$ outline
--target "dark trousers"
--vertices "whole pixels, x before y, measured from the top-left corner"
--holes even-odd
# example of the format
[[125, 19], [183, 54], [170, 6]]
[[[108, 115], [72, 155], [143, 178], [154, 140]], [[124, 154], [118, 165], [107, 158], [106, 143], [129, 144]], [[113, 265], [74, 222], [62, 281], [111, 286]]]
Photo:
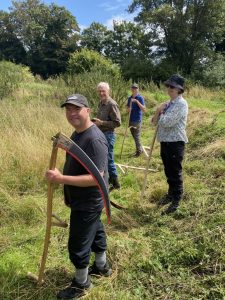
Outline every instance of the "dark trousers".
[[136, 152], [140, 152], [142, 151], [141, 140], [140, 142], [141, 130], [141, 124], [142, 126], [141, 122], [131, 122], [130, 121], [129, 126], [133, 126], [130, 129], [130, 131], [134, 139], [136, 148]]
[[81, 269], [87, 267], [89, 263], [91, 251], [96, 253], [100, 253], [106, 251], [106, 237], [103, 225], [100, 219], [101, 213], [102, 212], [71, 211], [70, 220], [70, 228], [68, 245], [69, 255], [71, 261], [77, 269]]
[[161, 148], [160, 152], [164, 167], [165, 174], [167, 178], [167, 181], [169, 186], [168, 193], [175, 201], [180, 202], [178, 201], [182, 198], [183, 192], [183, 188], [182, 167], [182, 163], [184, 156], [185, 143], [181, 141], [177, 141], [179, 142], [161, 142]]

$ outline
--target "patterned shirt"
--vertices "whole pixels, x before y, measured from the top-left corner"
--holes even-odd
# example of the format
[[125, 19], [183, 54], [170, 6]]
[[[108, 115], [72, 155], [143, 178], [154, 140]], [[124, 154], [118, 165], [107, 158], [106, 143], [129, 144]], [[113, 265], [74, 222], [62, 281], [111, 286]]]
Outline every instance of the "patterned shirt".
[[121, 117], [118, 105], [113, 99], [109, 98], [106, 102], [100, 102], [98, 107], [97, 118], [98, 118], [103, 121], [103, 123], [99, 128], [102, 132], [106, 132], [109, 131], [113, 132], [115, 128], [120, 126], [121, 124]]
[[188, 111], [188, 106], [186, 100], [180, 95], [175, 99], [170, 101], [164, 112], [160, 117], [158, 123], [158, 129], [157, 138], [159, 142], [170, 142], [183, 141], [187, 144], [188, 140], [185, 129], [186, 127]]

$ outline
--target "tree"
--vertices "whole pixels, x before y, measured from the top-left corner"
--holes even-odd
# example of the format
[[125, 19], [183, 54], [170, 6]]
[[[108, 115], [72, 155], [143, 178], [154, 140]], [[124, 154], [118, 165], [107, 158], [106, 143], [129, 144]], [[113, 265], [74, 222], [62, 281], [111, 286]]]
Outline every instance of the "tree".
[[200, 74], [196, 74], [198, 75], [197, 79], [201, 80], [202, 83], [206, 86], [213, 88], [217, 87], [221, 87], [225, 88], [225, 62], [224, 55], [217, 53], [215, 53], [209, 60], [202, 65], [201, 72]]
[[130, 78], [133, 82], [137, 82], [140, 80], [148, 80], [150, 81], [154, 76], [154, 66], [151, 60], [149, 59], [141, 59], [135, 56], [130, 56], [125, 60], [124, 60], [121, 66], [122, 73], [125, 79], [129, 80]]
[[107, 27], [99, 23], [95, 22], [93, 22], [88, 28], [84, 29], [81, 35], [81, 46], [90, 49], [88, 50], [93, 50], [98, 52], [103, 54], [104, 50], [106, 37], [108, 33]]
[[135, 81], [142, 79], [151, 79], [152, 75], [152, 43], [150, 33], [146, 32], [144, 27], [140, 25], [130, 22], [123, 21], [121, 22], [114, 22], [113, 30], [108, 31], [105, 41], [104, 54], [108, 57], [112, 59], [112, 61], [120, 65], [122, 72], [123, 76], [127, 79], [131, 79]]
[[194, 65], [207, 55], [212, 50], [212, 46], [215, 42], [220, 40], [223, 28], [224, 28], [224, 0], [218, 0], [213, 1], [205, 0], [178, 0], [174, 1], [168, 0], [133, 0], [132, 4], [129, 7], [129, 12], [132, 13], [137, 10], [139, 11], [136, 20], [141, 24], [145, 25], [148, 29], [156, 37], [155, 44], [158, 48], [159, 53], [163, 58], [163, 54], [169, 59], [173, 61], [176, 67], [182, 70], [187, 74], [190, 74]]
[[25, 63], [26, 59], [26, 52], [22, 44], [18, 38], [13, 31], [12, 24], [10, 18], [10, 14], [6, 12], [0, 11], [0, 60], [7, 60], [12, 61], [16, 63]]
[[223, 40], [221, 42], [217, 43], [216, 42], [215, 48], [217, 52], [222, 52], [225, 56], [225, 31], [223, 35]]
[[114, 22], [113, 30], [109, 31], [106, 38], [105, 47], [105, 52], [104, 50], [105, 55], [111, 58], [115, 62], [120, 64], [124, 62], [128, 57], [132, 57], [134, 56], [140, 59], [150, 57], [151, 51], [151, 45], [150, 40], [145, 40], [144, 44], [143, 41], [146, 37], [146, 33], [144, 31], [143, 27], [134, 23], [130, 22], [123, 21], [121, 22]]
[[75, 18], [64, 7], [60, 7], [54, 4], [48, 6], [39, 0], [26, 0], [17, 2], [13, 0], [13, 5], [10, 9], [10, 19], [14, 35], [18, 38], [23, 47], [26, 52], [26, 64], [31, 67], [32, 72], [37, 73], [45, 77], [63, 72], [65, 71], [67, 62], [70, 53], [77, 49], [78, 34], [79, 28]]

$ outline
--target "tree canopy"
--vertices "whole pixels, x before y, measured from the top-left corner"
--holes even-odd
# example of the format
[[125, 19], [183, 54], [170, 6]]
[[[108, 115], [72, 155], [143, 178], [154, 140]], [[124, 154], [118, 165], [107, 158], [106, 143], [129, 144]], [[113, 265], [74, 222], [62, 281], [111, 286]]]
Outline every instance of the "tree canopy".
[[[101, 58], [108, 58], [121, 69], [124, 78], [135, 80], [141, 79], [158, 81], [163, 80], [170, 74], [178, 71], [184, 75], [202, 81], [203, 68], [207, 68], [207, 74], [210, 74], [210, 70], [216, 74], [212, 64], [215, 56], [217, 61], [223, 61], [225, 53], [225, 0], [219, 0], [153, 0], [133, 0], [128, 8], [129, 13], [137, 12], [134, 22], [120, 21], [114, 21], [112, 30], [100, 23], [94, 22], [80, 34], [76, 19], [68, 10], [53, 3], [48, 5], [40, 0], [23, 0], [21, 1], [13, 1], [9, 12], [0, 11], [0, 60], [7, 60], [29, 66], [34, 74], [39, 74], [44, 78], [66, 72], [69, 61], [69, 69], [73, 58], [82, 55], [82, 49], [91, 50], [99, 53]], [[84, 54], [89, 58], [94, 55], [91, 51]], [[220, 71], [220, 77], [224, 72]], [[218, 82], [222, 81], [218, 77]]]
[[129, 12], [133, 13], [133, 12], [138, 10], [136, 21], [146, 26], [156, 37], [155, 44], [160, 55], [164, 54], [180, 69], [186, 74], [191, 74], [194, 65], [199, 63], [201, 59], [208, 55], [216, 41], [221, 41], [225, 25], [224, 16], [225, 2], [222, 0], [208, 1], [210, 0], [178, 0], [174, 1], [166, 0], [133, 0], [132, 4], [129, 7]]
[[1, 52], [1, 56], [6, 59], [13, 61], [24, 63], [31, 67], [32, 72], [41, 75], [45, 77], [65, 71], [69, 54], [77, 49], [77, 44], [79, 28], [75, 18], [72, 14], [63, 7], [60, 7], [54, 4], [48, 6], [39, 0], [27, 0], [18, 2], [13, 1], [10, 9], [10, 13], [0, 13], [0, 23], [5, 24], [0, 30], [0, 49], [3, 49], [6, 44], [6, 50]]

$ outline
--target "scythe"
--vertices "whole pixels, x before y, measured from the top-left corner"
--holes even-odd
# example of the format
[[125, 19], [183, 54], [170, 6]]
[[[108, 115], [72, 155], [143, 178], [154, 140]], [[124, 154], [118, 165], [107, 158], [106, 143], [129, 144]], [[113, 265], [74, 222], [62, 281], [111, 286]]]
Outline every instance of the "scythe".
[[[94, 179], [101, 193], [103, 198], [107, 216], [108, 224], [110, 224], [111, 211], [110, 206], [110, 202], [115, 207], [119, 209], [123, 209], [123, 207], [109, 200], [108, 194], [108, 190], [104, 180], [96, 166], [83, 150], [75, 143], [72, 140], [61, 133], [59, 133], [52, 137], [53, 142], [53, 146], [49, 165], [49, 169], [55, 169], [57, 157], [58, 147], [64, 150], [81, 163], [81, 164], [88, 172]], [[43, 283], [44, 271], [46, 263], [49, 245], [50, 243], [51, 230], [52, 226], [67, 227], [68, 225], [52, 212], [53, 203], [53, 197], [54, 185], [50, 182], [48, 183], [47, 202], [47, 215], [46, 228], [43, 252], [38, 276], [35, 275], [29, 272], [28, 275], [31, 278], [35, 279], [38, 283], [39, 286]], [[56, 218], [57, 222], [53, 222], [52, 218]]]

